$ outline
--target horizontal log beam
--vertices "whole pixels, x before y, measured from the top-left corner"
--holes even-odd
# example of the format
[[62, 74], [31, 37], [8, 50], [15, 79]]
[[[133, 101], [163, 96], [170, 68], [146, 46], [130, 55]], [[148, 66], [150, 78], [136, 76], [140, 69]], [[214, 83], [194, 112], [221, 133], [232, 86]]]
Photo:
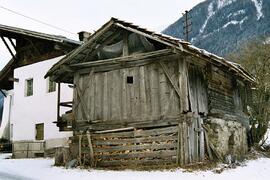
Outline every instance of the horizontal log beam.
[[98, 66], [108, 65], [121, 63], [126, 62], [136, 61], [146, 59], [158, 57], [162, 56], [166, 56], [170, 54], [174, 54], [172, 50], [173, 49], [162, 49], [164, 50], [160, 50], [152, 52], [144, 53], [133, 55], [116, 58], [101, 60], [88, 62], [75, 64], [70, 65], [70, 67], [84, 68]]
[[68, 101], [70, 102], [61, 102], [60, 101], [59, 106], [68, 107], [72, 107], [73, 103], [73, 101]]

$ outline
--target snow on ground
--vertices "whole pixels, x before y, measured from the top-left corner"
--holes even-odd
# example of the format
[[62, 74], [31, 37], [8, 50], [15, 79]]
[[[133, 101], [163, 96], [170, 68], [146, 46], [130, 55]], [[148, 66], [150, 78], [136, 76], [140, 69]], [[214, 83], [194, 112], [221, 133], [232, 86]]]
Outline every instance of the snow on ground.
[[11, 154], [0, 154], [0, 180], [52, 180], [56, 179], [69, 180], [104, 180], [113, 178], [119, 180], [133, 180], [152, 179], [159, 180], [164, 179], [177, 180], [181, 179], [190, 180], [202, 179], [213, 180], [219, 179], [220, 180], [236, 179], [245, 178], [245, 180], [264, 179], [262, 178], [268, 179], [270, 175], [270, 159], [266, 158], [262, 158], [255, 160], [248, 161], [245, 166], [232, 169], [226, 170], [220, 174], [218, 174], [208, 171], [203, 172], [199, 171], [190, 173], [191, 172], [184, 172], [182, 169], [170, 171], [153, 171], [151, 172], [133, 171], [128, 170], [124, 171], [114, 171], [92, 170], [68, 169], [57, 167], [52, 166], [54, 162], [53, 159], [4, 159]]

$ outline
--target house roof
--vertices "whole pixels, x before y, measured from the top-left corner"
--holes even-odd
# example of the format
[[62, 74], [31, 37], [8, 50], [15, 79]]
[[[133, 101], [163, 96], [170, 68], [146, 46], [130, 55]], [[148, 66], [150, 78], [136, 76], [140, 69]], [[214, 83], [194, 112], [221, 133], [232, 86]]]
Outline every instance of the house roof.
[[104, 39], [112, 34], [114, 29], [118, 28], [126, 30], [135, 33], [139, 34], [155, 41], [157, 41], [174, 49], [177, 51], [184, 52], [211, 62], [226, 66], [232, 71], [233, 71], [246, 80], [250, 82], [254, 82], [253, 77], [248, 74], [242, 67], [236, 65], [236, 64], [226, 60], [225, 59], [214, 54], [210, 53], [205, 50], [198, 48], [183, 40], [159, 33], [154, 32], [133, 24], [125, 21], [120, 20], [116, 18], [111, 18], [111, 20], [106, 23], [99, 29], [95, 33], [91, 35], [88, 41], [70, 53], [64, 58], [54, 65], [48, 72], [45, 77], [57, 74], [59, 76], [65, 72], [60, 72], [61, 66], [72, 64], [77, 62], [81, 59], [95, 50]]
[[1, 25], [0, 23], [0, 35], [2, 36], [14, 38], [16, 39], [17, 37], [22, 36], [35, 37], [33, 38], [43, 39], [45, 40], [57, 42], [64, 43], [78, 44], [79, 45], [82, 43], [80, 42], [75, 40], [69, 39], [63, 36], [57, 35], [48, 34], [34, 31], [20, 28], [5, 25]]
[[[82, 44], [82, 42], [70, 39], [67, 38], [63, 36], [57, 35], [48, 34], [34, 31], [20, 28], [3, 25], [0, 24], [0, 36], [2, 37], [6, 37], [14, 39], [25, 39], [30, 38], [45, 41], [59, 44], [59, 45], [73, 49], [81, 44]], [[5, 66], [0, 72], [0, 88], [3, 89], [11, 89], [13, 83], [8, 80], [9, 77], [13, 76], [13, 70], [18, 66], [17, 64], [19, 63], [17, 59], [12, 58]]]

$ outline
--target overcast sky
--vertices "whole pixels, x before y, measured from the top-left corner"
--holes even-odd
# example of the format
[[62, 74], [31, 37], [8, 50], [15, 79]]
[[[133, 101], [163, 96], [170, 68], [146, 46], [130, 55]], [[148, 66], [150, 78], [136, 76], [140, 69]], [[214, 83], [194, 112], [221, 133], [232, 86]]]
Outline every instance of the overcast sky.
[[[189, 10], [196, 5], [205, 0], [0, 0], [0, 24], [9, 25], [42, 32], [61, 35], [65, 36], [72, 39], [78, 39], [76, 33], [83, 30], [92, 32], [97, 29], [112, 17], [113, 17], [132, 22], [143, 27], [158, 31], [162, 30], [170, 24], [176, 21], [182, 14], [185, 10]], [[71, 33], [64, 32], [57, 29], [52, 28], [15, 14], [3, 9], [2, 7], [7, 8], [25, 15], [70, 31]], [[0, 48], [0, 70], [10, 57], [6, 48], [4, 48], [1, 41]]]

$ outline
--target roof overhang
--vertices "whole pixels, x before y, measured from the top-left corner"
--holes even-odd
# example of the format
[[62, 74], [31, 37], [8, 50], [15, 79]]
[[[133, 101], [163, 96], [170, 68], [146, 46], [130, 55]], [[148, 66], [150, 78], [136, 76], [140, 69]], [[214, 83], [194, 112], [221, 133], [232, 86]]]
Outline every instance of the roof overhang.
[[[11, 42], [11, 39], [20, 40], [26, 39], [25, 40], [33, 39], [41, 42], [53, 44], [55, 45], [55, 48], [63, 47], [65, 49], [70, 49], [68, 52], [82, 44], [82, 42], [66, 38], [66, 37], [62, 36], [43, 33], [25, 29], [14, 27], [4, 25], [0, 25], [0, 37], [3, 38], [8, 38]], [[8, 90], [13, 88], [13, 82], [12, 82], [8, 79], [13, 76], [13, 72], [15, 68], [25, 65], [28, 63], [24, 64], [17, 61], [21, 61], [17, 59], [16, 60], [16, 55], [13, 55], [13, 57], [5, 66], [0, 72], [0, 89], [4, 89]], [[44, 58], [37, 61], [36, 62], [42, 61], [47, 59], [45, 59]]]

